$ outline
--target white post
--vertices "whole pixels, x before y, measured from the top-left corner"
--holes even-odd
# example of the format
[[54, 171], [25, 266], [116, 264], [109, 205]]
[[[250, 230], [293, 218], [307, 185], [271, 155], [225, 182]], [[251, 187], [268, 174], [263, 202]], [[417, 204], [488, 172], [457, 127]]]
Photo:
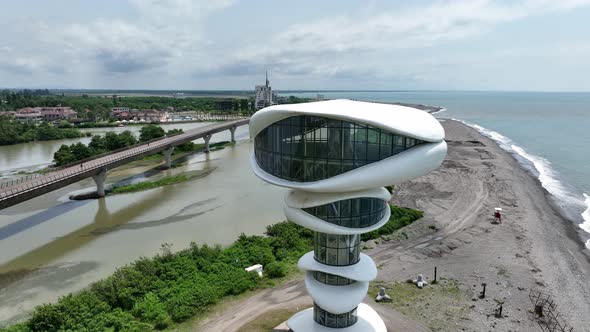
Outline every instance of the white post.
[[97, 193], [99, 197], [104, 197], [105, 195], [104, 183], [106, 179], [107, 171], [108, 170], [104, 169], [101, 172], [94, 176], [93, 175], [93, 179], [96, 184], [97, 189]]
[[164, 159], [164, 164], [165, 168], [170, 168], [171, 166], [171, 156], [174, 149], [174, 147], [171, 147], [163, 151]]

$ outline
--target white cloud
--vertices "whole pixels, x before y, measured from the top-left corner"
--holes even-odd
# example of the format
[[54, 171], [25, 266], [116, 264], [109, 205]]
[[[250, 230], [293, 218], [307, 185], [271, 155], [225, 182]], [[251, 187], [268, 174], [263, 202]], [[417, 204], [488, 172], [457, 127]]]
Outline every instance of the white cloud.
[[51, 38], [55, 44], [64, 45], [69, 53], [75, 58], [97, 63], [101, 70], [111, 73], [129, 73], [164, 68], [175, 58], [185, 55], [202, 41], [199, 34], [201, 30], [200, 24], [202, 19], [213, 12], [231, 5], [234, 1], [180, 0], [167, 1], [157, 0], [130, 0], [138, 14], [137, 19], [130, 21], [124, 21], [120, 19], [100, 19], [87, 23], [70, 24], [64, 27], [61, 32]]
[[[590, 4], [589, 0], [566, 0], [562, 1], [532, 0], [505, 2], [482, 0], [465, 0], [461, 1], [439, 1], [427, 6], [417, 7], [410, 7], [365, 15], [340, 15], [294, 25], [274, 35], [268, 44], [256, 45], [241, 51], [232, 59], [218, 67], [219, 74], [231, 74], [231, 68], [240, 68], [239, 63], [246, 63], [255, 67], [269, 67], [280, 73], [287, 73], [293, 68], [309, 68], [308, 75], [324, 74], [337, 76], [343, 73], [357, 72], [363, 75], [371, 71], [385, 72], [390, 71], [392, 75], [401, 75], [398, 70], [391, 71], [391, 63], [383, 60], [389, 56], [394, 57], [398, 50], [427, 48], [459, 40], [464, 40], [485, 33], [497, 25], [531, 16], [557, 11], [570, 10], [579, 6]], [[242, 70], [234, 73], [238, 75], [247, 72]], [[360, 58], [365, 59], [364, 63], [357, 63]], [[375, 54], [379, 54], [381, 59], [375, 59]]]
[[[553, 17], [590, 4], [590, 0], [524, 0], [508, 1], [470, 0], [398, 3], [394, 6], [387, 2], [383, 4], [345, 3], [322, 15], [305, 8], [304, 4], [293, 13], [293, 17], [302, 17], [294, 25], [275, 20], [270, 24], [254, 15], [265, 4], [242, 0], [241, 5], [230, 9], [238, 0], [128, 0], [119, 11], [95, 16], [87, 21], [76, 20], [76, 12], [69, 13], [71, 19], [51, 19], [52, 12], [33, 19], [16, 14], [0, 18], [0, 28], [6, 37], [0, 46], [0, 72], [12, 74], [11, 78], [28, 77], [31, 81], [54, 82], [61, 78], [60, 84], [78, 84], [107, 87], [112, 83], [126, 84], [129, 89], [140, 83], [144, 87], [194, 87], [197, 81], [204, 88], [243, 88], [268, 69], [283, 82], [294, 82], [289, 87], [316, 87], [342, 84], [352, 86], [357, 82], [402, 84], [410, 82], [425, 86], [433, 82], [440, 84], [455, 77], [454, 71], [476, 66], [486, 69], [486, 62], [493, 64], [503, 60], [512, 61], [519, 56], [527, 56], [531, 49], [556, 53], [553, 57], [545, 56], [546, 62], [577, 58], [568, 54], [575, 51], [585, 55], [589, 52], [580, 49], [580, 38], [568, 40], [575, 48], [550, 49], [550, 39], [533, 41], [520, 45], [509, 39], [506, 47], [480, 51], [471, 47], [494, 33], [517, 21], [537, 16], [547, 20], [547, 26], [551, 26]], [[276, 17], [292, 16], [288, 9], [284, 12], [277, 6]], [[467, 85], [467, 78], [459, 84]], [[204, 85], [211, 82], [216, 86]]]

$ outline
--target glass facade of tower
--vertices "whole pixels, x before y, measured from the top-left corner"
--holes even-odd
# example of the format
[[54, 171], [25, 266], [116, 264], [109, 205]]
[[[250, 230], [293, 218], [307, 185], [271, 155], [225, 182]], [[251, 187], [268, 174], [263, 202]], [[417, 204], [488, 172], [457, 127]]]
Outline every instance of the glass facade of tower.
[[285, 180], [299, 182], [310, 182], [326, 179], [395, 155], [422, 143], [423, 141], [390, 133], [384, 130], [362, 124], [314, 116], [299, 115], [287, 118], [276, 122], [263, 129], [255, 138], [255, 157], [259, 167], [268, 173]]
[[318, 324], [329, 327], [336, 328], [343, 328], [348, 327], [354, 324], [358, 321], [357, 308], [356, 308], [349, 312], [341, 314], [334, 314], [327, 311], [323, 309], [314, 303], [314, 319]]
[[341, 235], [329, 234], [318, 232], [314, 232], [314, 256], [315, 260], [323, 264], [334, 266], [345, 266], [354, 264], [358, 262], [360, 258], [360, 234], [346, 235]]
[[323, 205], [302, 209], [306, 212], [316, 217], [333, 224], [340, 226], [351, 228], [363, 228], [372, 226], [379, 222], [385, 216], [386, 212], [389, 207], [386, 202], [381, 199], [361, 197], [357, 198], [342, 200]]

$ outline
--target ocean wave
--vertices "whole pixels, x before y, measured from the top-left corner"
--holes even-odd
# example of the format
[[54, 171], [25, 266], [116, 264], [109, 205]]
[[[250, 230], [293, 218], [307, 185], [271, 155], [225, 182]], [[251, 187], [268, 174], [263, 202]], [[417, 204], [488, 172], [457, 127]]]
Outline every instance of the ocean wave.
[[[509, 138], [497, 132], [463, 120], [452, 118], [455, 120], [475, 129], [483, 135], [495, 141], [504, 150], [516, 156], [518, 161], [535, 174], [544, 188], [560, 202], [568, 206], [575, 206], [578, 212], [580, 207], [586, 210], [581, 214], [583, 222], [578, 226], [590, 234], [590, 196], [584, 193], [583, 198], [569, 190], [558, 179], [558, 174], [552, 169], [551, 164], [547, 159], [529, 153], [521, 147], [517, 145]], [[590, 249], [590, 239], [585, 245]], [[528, 165], [523, 163], [524, 162], [528, 163]]]
[[447, 111], [447, 108], [442, 108], [439, 110], [431, 113], [429, 114], [433, 115]]
[[[582, 213], [582, 217], [584, 221], [580, 226], [583, 230], [589, 233], [590, 233], [590, 195], [584, 193], [586, 208], [586, 210]], [[589, 239], [586, 243], [586, 247], [590, 250], [590, 241]]]

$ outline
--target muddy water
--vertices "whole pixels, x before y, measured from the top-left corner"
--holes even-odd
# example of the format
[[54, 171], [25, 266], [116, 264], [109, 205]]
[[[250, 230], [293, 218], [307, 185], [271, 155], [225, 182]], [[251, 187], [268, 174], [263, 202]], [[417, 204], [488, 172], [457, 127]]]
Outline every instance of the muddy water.
[[[181, 166], [164, 172], [171, 174], [192, 170], [212, 170], [208, 176], [196, 180], [142, 192], [110, 196], [100, 200], [70, 201], [66, 198], [73, 192], [93, 188], [93, 180], [86, 180], [10, 208], [0, 211], [0, 280], [0, 326], [21, 318], [37, 304], [55, 300], [60, 296], [79, 289], [113, 272], [115, 268], [126, 264], [142, 256], [156, 255], [162, 243], [171, 243], [173, 250], [185, 248], [193, 241], [199, 244], [229, 244], [241, 234], [261, 234], [266, 226], [284, 219], [281, 209], [283, 190], [266, 184], [256, 178], [250, 170], [248, 162], [251, 147], [246, 127], [239, 127], [236, 133], [238, 145], [208, 154], [195, 154], [181, 161]], [[42, 142], [43, 147], [22, 148], [40, 153], [20, 163], [26, 168], [36, 163], [44, 163], [52, 152], [45, 143], [59, 146], [62, 142]], [[113, 182], [146, 171], [149, 167], [126, 169], [110, 172], [107, 182]], [[212, 141], [229, 140], [229, 131], [214, 135]], [[24, 160], [17, 152], [13, 160]]]

